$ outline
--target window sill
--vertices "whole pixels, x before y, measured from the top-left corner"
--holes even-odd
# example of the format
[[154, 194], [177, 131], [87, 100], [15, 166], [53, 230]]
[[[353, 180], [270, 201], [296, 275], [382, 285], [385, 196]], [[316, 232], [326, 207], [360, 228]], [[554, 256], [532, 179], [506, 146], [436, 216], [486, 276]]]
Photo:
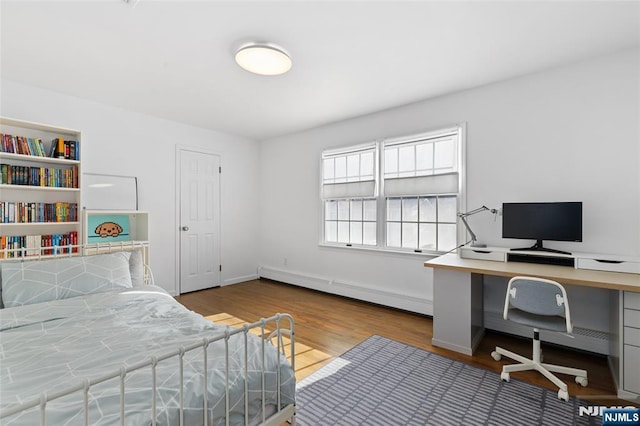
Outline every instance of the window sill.
[[445, 252], [437, 252], [429, 251], [419, 252], [404, 250], [398, 250], [376, 247], [371, 247], [355, 245], [348, 246], [344, 243], [340, 244], [318, 243], [319, 247], [328, 249], [351, 250], [367, 253], [398, 256], [405, 257], [409, 256], [423, 258], [434, 258], [445, 254]]

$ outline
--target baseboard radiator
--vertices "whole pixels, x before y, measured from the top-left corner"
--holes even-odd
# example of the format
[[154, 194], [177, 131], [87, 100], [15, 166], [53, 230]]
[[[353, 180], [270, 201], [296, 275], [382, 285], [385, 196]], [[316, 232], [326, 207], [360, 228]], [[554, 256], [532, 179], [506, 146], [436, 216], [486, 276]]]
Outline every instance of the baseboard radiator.
[[[587, 351], [605, 355], [609, 355], [609, 333], [601, 331], [593, 330], [574, 326], [573, 331], [570, 335], [562, 333], [541, 330], [540, 335], [541, 341], [581, 349]], [[533, 333], [532, 328], [502, 319], [503, 312], [496, 312], [484, 311], [484, 320], [485, 328], [529, 338], [533, 338]]]
[[[366, 301], [428, 315], [433, 315], [433, 301], [413, 295], [407, 295], [372, 287], [368, 284], [349, 282], [344, 280], [330, 279], [326, 277], [260, 265], [257, 272], [258, 276], [315, 290]], [[545, 342], [581, 349], [587, 351], [605, 355], [609, 355], [609, 334], [605, 332], [578, 327], [574, 327], [572, 335], [560, 333], [541, 331], [541, 339]], [[531, 328], [502, 319], [502, 312], [485, 311], [484, 316], [485, 328], [529, 338], [533, 337]]]
[[320, 291], [401, 309], [427, 315], [433, 315], [433, 305], [431, 300], [417, 295], [405, 294], [375, 287], [367, 284], [331, 278], [265, 266], [259, 266], [257, 274], [261, 277]]

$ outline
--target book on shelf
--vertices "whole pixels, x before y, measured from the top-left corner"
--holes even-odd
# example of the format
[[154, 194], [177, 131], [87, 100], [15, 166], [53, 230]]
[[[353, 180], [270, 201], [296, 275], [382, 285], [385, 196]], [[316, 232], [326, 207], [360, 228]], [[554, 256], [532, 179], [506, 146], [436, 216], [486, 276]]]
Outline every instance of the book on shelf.
[[78, 235], [77, 230], [62, 234], [36, 235], [8, 236], [4, 235], [0, 236], [0, 258], [32, 257], [42, 255], [49, 255], [65, 253], [78, 253]]
[[68, 158], [70, 159], [77, 160], [76, 149], [77, 141], [73, 141], [69, 140], [71, 141], [66, 141], [67, 145], [69, 148], [69, 154]]
[[56, 142], [51, 142], [56, 144], [55, 155], [56, 158], [66, 158], [65, 155], [65, 143], [64, 138], [59, 137], [53, 140]]
[[55, 139], [51, 141], [50, 148], [48, 153], [48, 157], [54, 158], [56, 155], [56, 153], [57, 143]]
[[78, 221], [78, 207], [77, 203], [63, 202], [48, 203], [42, 202], [22, 202], [0, 201], [0, 223], [55, 223], [74, 222]]
[[62, 137], [54, 138], [49, 146], [48, 152], [43, 141], [38, 138], [30, 138], [22, 136], [16, 136], [8, 134], [0, 133], [0, 152], [10, 153], [40, 157], [46, 157], [66, 159], [79, 160], [79, 142], [74, 140], [66, 140]]
[[57, 158], [61, 158], [73, 160], [79, 160], [79, 145], [78, 141], [72, 140], [64, 140], [64, 138], [57, 138], [52, 141], [52, 145], [55, 145], [54, 156]]
[[0, 183], [12, 185], [22, 185], [44, 187], [67, 188], [78, 188], [78, 168], [76, 164], [69, 168], [65, 168], [26, 166], [22, 166], [9, 164], [0, 164]]
[[1, 134], [0, 143], [0, 151], [3, 152], [42, 157], [46, 156], [44, 145], [41, 139], [37, 138], [31, 138], [20, 136], [15, 136], [7, 134]]

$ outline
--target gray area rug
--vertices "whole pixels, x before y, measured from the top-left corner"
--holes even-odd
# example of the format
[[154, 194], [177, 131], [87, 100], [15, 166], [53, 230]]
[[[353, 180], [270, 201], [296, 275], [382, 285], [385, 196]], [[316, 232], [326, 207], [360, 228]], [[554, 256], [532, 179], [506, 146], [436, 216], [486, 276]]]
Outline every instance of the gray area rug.
[[481, 425], [485, 424], [510, 426], [519, 425], [601, 425], [601, 417], [579, 416], [579, 406], [588, 406], [587, 402], [571, 397], [568, 402], [558, 400], [556, 391], [546, 389], [511, 378], [509, 384], [500, 381], [500, 374], [482, 369], [379, 336], [372, 336], [326, 366], [299, 382], [297, 389], [297, 425], [314, 425]]

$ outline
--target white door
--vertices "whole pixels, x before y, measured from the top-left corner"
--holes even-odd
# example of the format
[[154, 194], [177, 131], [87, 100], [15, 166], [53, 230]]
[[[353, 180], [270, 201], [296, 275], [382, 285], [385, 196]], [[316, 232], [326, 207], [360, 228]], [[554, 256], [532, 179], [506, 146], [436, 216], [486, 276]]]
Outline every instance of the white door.
[[220, 246], [220, 157], [216, 155], [184, 149], [180, 149], [179, 199], [180, 253], [180, 281], [179, 285], [180, 293], [184, 293], [214, 287], [220, 285], [221, 277]]

